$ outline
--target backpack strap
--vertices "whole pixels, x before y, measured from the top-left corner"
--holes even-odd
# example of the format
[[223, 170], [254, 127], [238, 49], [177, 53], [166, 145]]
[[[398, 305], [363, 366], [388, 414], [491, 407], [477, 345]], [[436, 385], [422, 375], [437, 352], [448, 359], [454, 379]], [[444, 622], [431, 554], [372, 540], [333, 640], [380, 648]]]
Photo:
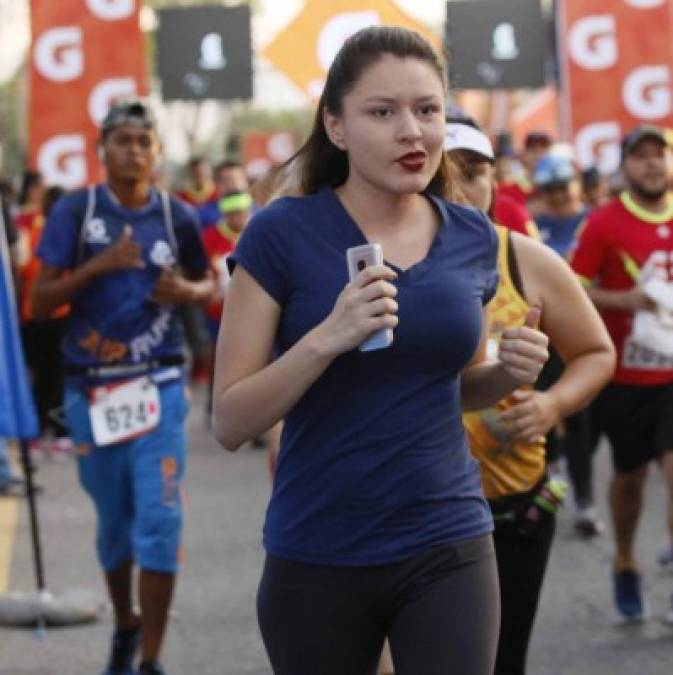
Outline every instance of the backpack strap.
[[[77, 267], [83, 262], [85, 249], [85, 239], [88, 225], [92, 218], [96, 207], [96, 185], [90, 185], [87, 189], [87, 198], [86, 205], [83, 216], [80, 222], [76, 263]], [[164, 223], [166, 228], [168, 241], [177, 262], [180, 249], [179, 248], [174, 225], [173, 211], [170, 196], [167, 191], [161, 191], [160, 194]]]
[[84, 261], [85, 243], [85, 238], [89, 222], [92, 218], [96, 207], [96, 185], [94, 184], [88, 186], [87, 193], [87, 201], [83, 217], [80, 223], [76, 261], [76, 266], [78, 266]]
[[173, 252], [176, 262], [179, 260], [179, 247], [175, 231], [173, 213], [170, 195], [167, 191], [163, 190], [160, 193], [164, 221], [170, 246]]

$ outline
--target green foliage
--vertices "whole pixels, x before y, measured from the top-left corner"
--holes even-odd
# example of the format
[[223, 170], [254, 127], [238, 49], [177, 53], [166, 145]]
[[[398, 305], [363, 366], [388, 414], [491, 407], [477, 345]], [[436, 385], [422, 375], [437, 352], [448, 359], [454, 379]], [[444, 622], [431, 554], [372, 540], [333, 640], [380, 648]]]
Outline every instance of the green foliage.
[[27, 118], [24, 112], [27, 103], [25, 93], [26, 66], [18, 70], [13, 78], [0, 86], [0, 143], [2, 147], [2, 164], [0, 168], [0, 176], [4, 178], [15, 178], [21, 175], [25, 169], [27, 144]]
[[255, 130], [260, 131], [286, 130], [295, 132], [301, 138], [306, 137], [310, 131], [314, 115], [314, 111], [310, 109], [303, 110], [277, 111], [269, 111], [248, 106], [233, 113], [231, 122], [232, 134]]

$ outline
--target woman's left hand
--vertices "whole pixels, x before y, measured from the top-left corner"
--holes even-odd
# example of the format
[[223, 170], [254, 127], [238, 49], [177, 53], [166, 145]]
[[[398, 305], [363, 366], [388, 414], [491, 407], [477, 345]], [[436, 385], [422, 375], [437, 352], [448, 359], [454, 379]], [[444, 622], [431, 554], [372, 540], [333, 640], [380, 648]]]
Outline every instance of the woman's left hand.
[[535, 442], [544, 437], [547, 432], [559, 423], [561, 419], [561, 411], [557, 399], [548, 392], [529, 390], [524, 391], [516, 391], [511, 395], [515, 403], [499, 416], [499, 420], [511, 439], [528, 443]]
[[537, 379], [539, 374], [549, 357], [548, 347], [549, 341], [547, 336], [536, 328], [540, 318], [541, 311], [539, 307], [532, 307], [526, 315], [524, 323], [521, 327], [507, 329], [503, 332], [500, 344], [498, 358], [504, 370], [518, 385], [533, 384]]

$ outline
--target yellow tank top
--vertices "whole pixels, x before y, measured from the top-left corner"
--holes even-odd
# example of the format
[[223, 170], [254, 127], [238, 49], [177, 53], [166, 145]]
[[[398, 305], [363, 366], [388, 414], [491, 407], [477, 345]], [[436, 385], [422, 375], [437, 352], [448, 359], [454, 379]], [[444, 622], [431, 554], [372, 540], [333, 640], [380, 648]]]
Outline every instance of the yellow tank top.
[[[476, 412], [465, 413], [463, 419], [472, 453], [480, 463], [483, 489], [487, 499], [492, 500], [532, 489], [543, 475], [545, 468], [545, 446], [543, 440], [532, 444], [513, 442], [499, 424], [497, 415], [512, 406], [512, 398], [502, 399], [495, 407]], [[491, 321], [489, 339], [489, 356], [495, 356], [503, 332], [506, 328], [522, 325], [530, 306], [517, 290], [510, 275], [508, 248], [508, 231], [503, 226], [496, 226], [499, 242], [498, 264], [500, 279], [497, 291], [490, 305]]]

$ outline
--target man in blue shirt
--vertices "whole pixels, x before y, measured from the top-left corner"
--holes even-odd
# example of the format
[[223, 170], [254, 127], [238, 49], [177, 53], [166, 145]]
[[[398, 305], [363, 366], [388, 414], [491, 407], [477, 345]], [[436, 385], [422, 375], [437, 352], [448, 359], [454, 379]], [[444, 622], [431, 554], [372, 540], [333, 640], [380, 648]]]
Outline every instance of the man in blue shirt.
[[[543, 156], [538, 160], [533, 173], [533, 181], [540, 196], [541, 210], [534, 218], [544, 243], [566, 259], [573, 249], [576, 233], [589, 213], [582, 200], [582, 190], [580, 178], [572, 161], [566, 157], [550, 153]], [[588, 408], [567, 417], [564, 422], [565, 432], [563, 436], [552, 430], [547, 437], [547, 458], [553, 463], [561, 453], [566, 457], [569, 476], [571, 480], [576, 509], [574, 523], [576, 531], [583, 537], [591, 537], [602, 534], [605, 524], [599, 519], [594, 506], [592, 455], [596, 447], [597, 433], [592, 427], [591, 417]], [[553, 349], [550, 358], [538, 380], [537, 387], [545, 391], [559, 379], [564, 367], [557, 353]]]
[[562, 256], [566, 258], [574, 240], [575, 232], [588, 213], [582, 201], [581, 183], [571, 160], [562, 156], [551, 154], [546, 154], [538, 160], [533, 173], [533, 183], [540, 196], [541, 206], [540, 210], [535, 216], [535, 221], [544, 242]]
[[[34, 313], [45, 318], [58, 306], [70, 302], [71, 310], [63, 345], [66, 380], [65, 405], [68, 428], [77, 448], [80, 480], [95, 504], [98, 520], [97, 543], [99, 559], [105, 572], [116, 621], [110, 660], [104, 675], [153, 675], [165, 673], [157, 660], [167, 620], [177, 566], [182, 516], [181, 488], [185, 459], [185, 419], [187, 410], [182, 369], [182, 331], [175, 315], [176, 305], [208, 301], [214, 290], [196, 216], [187, 205], [151, 188], [151, 175], [159, 153], [159, 142], [151, 112], [141, 101], [114, 104], [101, 125], [100, 152], [107, 171], [107, 182], [78, 191], [62, 199], [51, 212], [37, 253], [44, 263], [34, 290]], [[140, 569], [139, 597], [142, 616], [133, 614], [132, 575], [134, 562]], [[138, 642], [142, 642], [142, 660], [139, 671], [134, 670], [133, 661]]]

